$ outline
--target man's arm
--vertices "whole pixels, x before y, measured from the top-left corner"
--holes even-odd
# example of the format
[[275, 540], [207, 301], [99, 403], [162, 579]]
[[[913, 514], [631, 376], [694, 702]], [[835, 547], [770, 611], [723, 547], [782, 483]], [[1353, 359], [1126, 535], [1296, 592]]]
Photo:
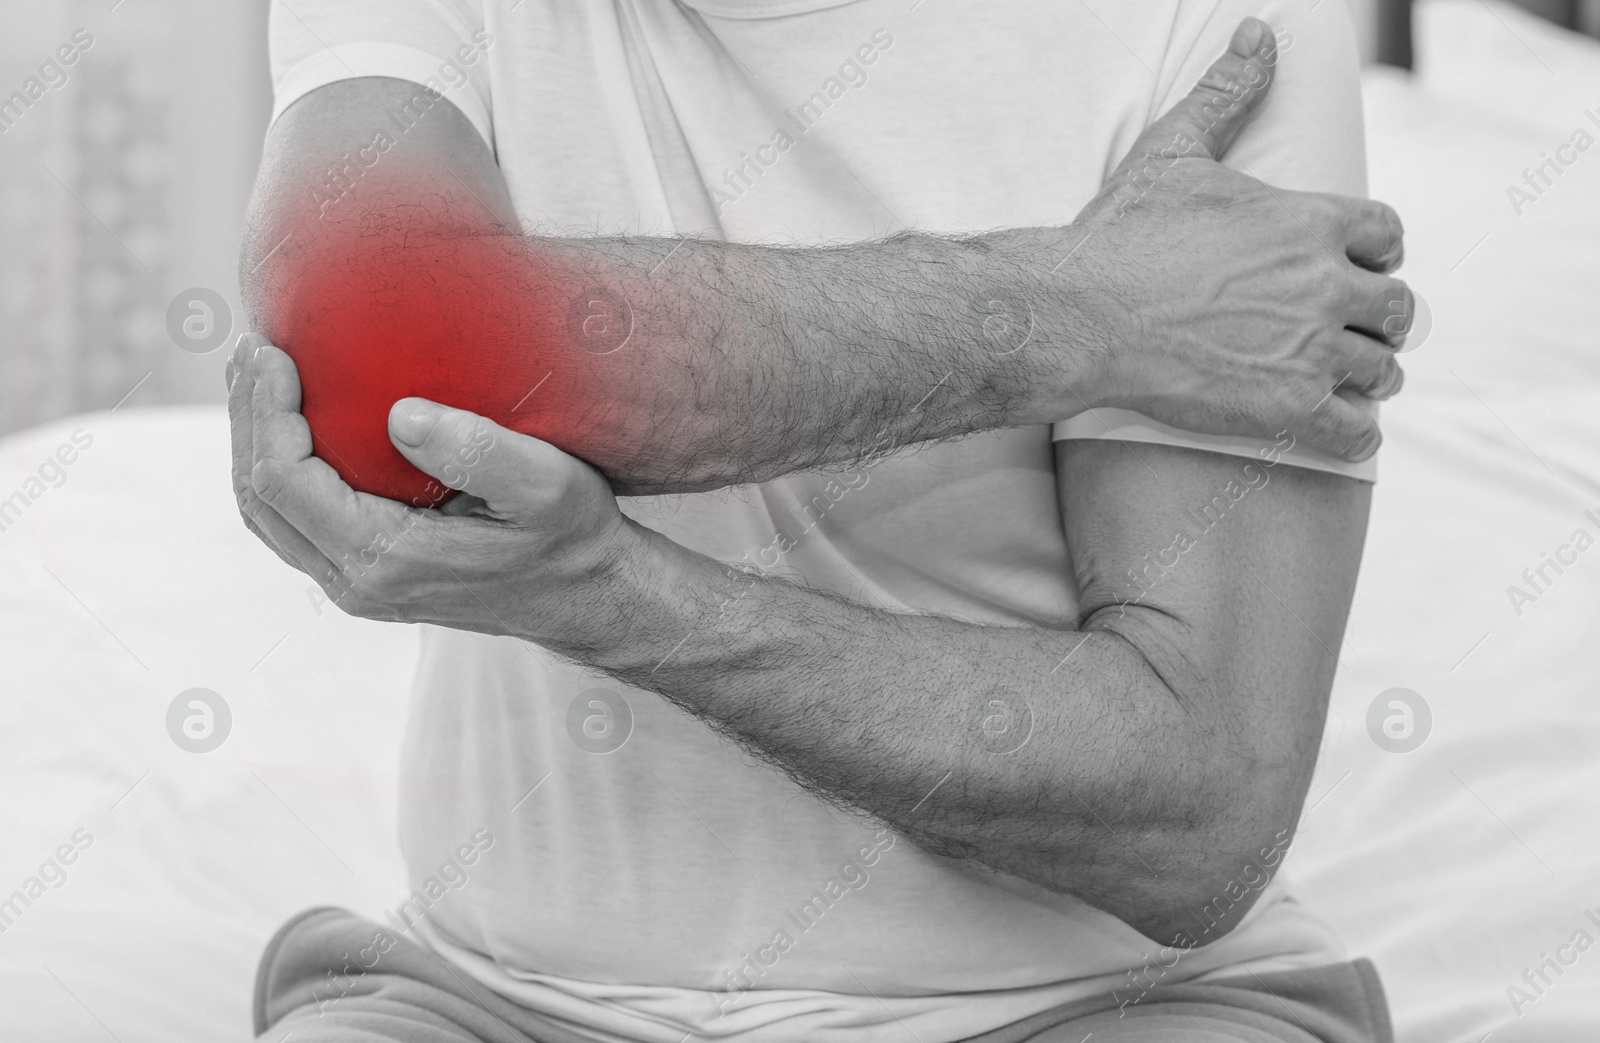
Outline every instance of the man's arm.
[[[384, 423], [392, 401], [412, 393], [472, 409], [567, 449], [596, 465], [624, 492], [688, 491], [763, 479], [883, 448], [1011, 424], [1047, 422], [1058, 409], [1045, 407], [1038, 353], [1009, 358], [989, 349], [979, 322], [967, 322], [961, 312], [985, 278], [1010, 288], [1038, 280], [1032, 272], [1064, 238], [1058, 234], [995, 243], [916, 237], [830, 249], [785, 250], [695, 238], [561, 238], [520, 235], [504, 180], [480, 134], [457, 108], [440, 100], [409, 131], [330, 203], [325, 174], [370, 141], [375, 113], [417, 103], [421, 87], [394, 79], [368, 78], [332, 83], [291, 106], [272, 129], [251, 209], [241, 261], [248, 309], [261, 332], [296, 358], [306, 389], [308, 419], [364, 407], [387, 453]], [[458, 395], [429, 393], [384, 368], [389, 343], [420, 335], [451, 358]], [[531, 375], [495, 409], [476, 399], [471, 370], [493, 368]], [[1090, 347], [1055, 352], [1057, 395], [1068, 382], [1090, 394]], [[1072, 327], [1067, 294], [1055, 293], [1041, 324]], [[397, 392], [381, 403], [360, 402], [365, 385], [398, 378]], [[620, 350], [604, 351], [618, 324], [629, 327]], [[512, 415], [505, 414], [548, 371], [551, 377]]]
[[435, 512], [352, 491], [312, 449], [293, 363], [267, 344], [236, 353], [230, 401], [240, 505], [272, 547], [351, 614], [519, 637], [666, 698], [730, 736], [825, 798], [872, 812], [925, 846], [1076, 896], [1164, 942], [1208, 941], [1219, 895], [1230, 901], [1217, 935], [1236, 925], [1250, 901], [1236, 890], [1274, 863], [1302, 800], [1361, 545], [1369, 487], [1342, 476], [1186, 449], [1096, 441], [1062, 444], [1058, 465], [1072, 565], [1085, 594], [1082, 624], [1058, 629], [983, 625], [938, 616], [889, 612], [708, 559], [622, 517], [601, 475], [573, 457], [469, 413], [411, 400], [389, 418], [396, 446], [421, 469], [468, 492]]
[[[518, 235], [507, 189], [484, 141], [456, 108], [437, 99], [400, 141], [380, 150], [372, 132], [385, 110], [418, 105], [416, 85], [378, 78], [334, 83], [299, 100], [270, 132], [240, 264], [249, 309], [259, 329], [298, 360], [306, 386], [307, 414], [328, 458], [355, 487], [399, 496], [373, 476], [403, 464], [383, 441], [383, 420], [393, 400], [413, 394], [444, 400], [559, 445], [598, 466], [620, 492], [683, 491], [761, 480], [918, 441], [1061, 419], [1096, 405], [1122, 405], [1216, 434], [1296, 430], [1305, 441], [1357, 459], [1370, 455], [1379, 440], [1373, 421], [1341, 400], [1316, 409], [1336, 383], [1386, 396], [1400, 383], [1396, 362], [1373, 338], [1345, 329], [1366, 323], [1376, 296], [1404, 294], [1402, 283], [1359, 267], [1387, 270], [1399, 261], [1399, 223], [1382, 204], [1270, 190], [1214, 163], [1271, 87], [1272, 34], [1261, 31], [1262, 51], [1224, 55], [1193, 94], [1149, 130], [1102, 192], [1068, 228], [1011, 229], [960, 239], [913, 233], [835, 248], [779, 248], [670, 237], [568, 239]], [[424, 355], [435, 385], [417, 386], [402, 344]]]
[[580, 597], [583, 604], [615, 607], [578, 625], [535, 612], [522, 635], [629, 684], [658, 692], [828, 799], [869, 811], [933, 852], [969, 859], [1086, 901], [1165, 943], [1185, 932], [1203, 945], [1235, 926], [1254, 897], [1227, 893], [1232, 909], [1213, 926], [1215, 900], [1292, 833], [1311, 771], [1363, 540], [1370, 487], [1363, 482], [1292, 466], [1169, 447], [1084, 441], [1061, 443], [1058, 469], [1073, 567], [1084, 592], [1082, 624], [1063, 630], [981, 625], [933, 615], [897, 614], [706, 559], [629, 522], [636, 547]]

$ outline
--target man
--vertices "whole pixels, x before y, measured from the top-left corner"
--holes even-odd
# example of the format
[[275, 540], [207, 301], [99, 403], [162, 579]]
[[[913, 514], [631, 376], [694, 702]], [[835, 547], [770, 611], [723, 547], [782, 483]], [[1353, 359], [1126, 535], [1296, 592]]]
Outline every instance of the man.
[[1381, 986], [1270, 878], [1288, 848], [1311, 772], [1364, 534], [1377, 433], [1369, 404], [1400, 387], [1384, 317], [1404, 302], [1398, 221], [1384, 206], [1296, 189], [1364, 193], [1353, 46], [1340, 4], [1143, 1], [1100, 14], [1083, 5], [723, 0], [544, 3], [409, 0], [378, 13], [334, 0], [274, 10], [276, 108], [241, 264], [262, 337], [242, 342], [229, 368], [237, 493], [248, 525], [350, 613], [429, 626], [407, 737], [401, 839], [416, 892], [383, 923], [318, 909], [284, 926], [261, 963], [256, 1031], [311, 1040], [922, 1040], [1388, 1040]]

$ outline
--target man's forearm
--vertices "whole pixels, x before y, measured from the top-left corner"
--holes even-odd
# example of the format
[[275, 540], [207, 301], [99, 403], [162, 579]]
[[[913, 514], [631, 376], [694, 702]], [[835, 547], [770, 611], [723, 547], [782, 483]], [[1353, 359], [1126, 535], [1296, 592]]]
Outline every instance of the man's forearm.
[[1235, 835], [1232, 822], [1252, 820], [1245, 807], [1261, 777], [1248, 749], [1220, 735], [1205, 699], [1179, 700], [1132, 641], [1111, 632], [978, 625], [938, 616], [896, 614], [705, 559], [643, 529], [637, 534], [649, 549], [598, 579], [586, 610], [546, 615], [523, 636], [631, 685], [657, 691], [825, 798], [875, 814], [930, 851], [978, 862], [1058, 892], [1070, 893], [1163, 940], [1190, 923], [1195, 895], [1219, 884], [1214, 869], [1254, 854], [1271, 833]]
[[[1012, 230], [963, 239], [914, 234], [829, 248], [778, 248], [691, 238], [556, 238], [518, 234], [501, 176], [465, 117], [442, 101], [367, 172], [346, 166], [349, 190], [326, 192], [328, 155], [338, 156], [342, 126], [316, 94], [286, 113], [274, 129], [252, 210], [241, 267], [248, 305], [260, 329], [299, 364], [314, 434], [356, 426], [326, 417], [360, 410], [367, 430], [394, 399], [414, 394], [466, 408], [555, 444], [597, 466], [624, 492], [687, 491], [769, 479], [798, 469], [848, 461], [910, 443], [1057, 419], [1089, 407], [1105, 348], [1067, 291], [1073, 268], [1052, 272], [1075, 244], [1069, 229]], [[367, 109], [406, 84], [375, 79], [338, 86]], [[350, 484], [362, 489], [369, 476], [330, 433], [325, 447]]]
[[583, 433], [583, 445], [565, 448], [595, 464], [624, 491], [685, 491], [770, 479], [801, 469], [856, 460], [915, 443], [1064, 418], [1089, 406], [1099, 347], [1072, 308], [1070, 293], [1039, 293], [1053, 264], [1071, 250], [1068, 231], [1032, 228], [959, 239], [914, 233], [831, 248], [776, 248], [697, 239], [524, 240], [532, 264], [549, 265], [535, 293], [557, 286], [596, 287], [632, 314], [630, 340], [600, 365], [617, 376], [594, 390], [606, 403], [605, 422]]

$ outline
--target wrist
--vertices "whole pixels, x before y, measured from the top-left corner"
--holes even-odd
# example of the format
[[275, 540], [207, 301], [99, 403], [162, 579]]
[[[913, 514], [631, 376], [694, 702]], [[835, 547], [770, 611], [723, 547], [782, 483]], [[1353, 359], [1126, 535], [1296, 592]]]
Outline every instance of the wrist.
[[623, 516], [601, 533], [549, 554], [538, 568], [540, 580], [526, 584], [529, 593], [524, 604], [522, 625], [517, 628], [519, 637], [589, 666], [601, 668], [598, 657], [607, 647], [627, 644], [641, 615], [641, 603], [659, 567], [648, 539], [649, 532]]
[[642, 683], [699, 621], [691, 593], [700, 581], [695, 569], [700, 556], [627, 518], [585, 549], [583, 561], [574, 568], [572, 581], [546, 591], [531, 614], [544, 631], [524, 637], [593, 669], [632, 683]]
[[1000, 355], [996, 361], [1016, 367], [1006, 378], [1028, 384], [1019, 403], [1025, 423], [1051, 423], [1115, 401], [1116, 359], [1110, 326], [1100, 317], [1111, 289], [1104, 284], [1102, 267], [1089, 262], [1090, 232], [1077, 225], [1011, 230], [999, 233], [998, 251], [1026, 309], [1031, 328], [1027, 342], [1011, 355]]

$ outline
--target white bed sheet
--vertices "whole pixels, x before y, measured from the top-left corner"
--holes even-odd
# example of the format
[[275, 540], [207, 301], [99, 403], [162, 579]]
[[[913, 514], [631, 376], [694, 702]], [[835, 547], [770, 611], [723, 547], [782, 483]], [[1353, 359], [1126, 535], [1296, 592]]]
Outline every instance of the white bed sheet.
[[[1424, 30], [1458, 43], [1417, 82], [1377, 70], [1367, 80], [1372, 192], [1400, 207], [1409, 228], [1408, 276], [1435, 310], [1430, 339], [1407, 356], [1408, 391], [1385, 411], [1386, 444], [1366, 557], [1332, 703], [1329, 730], [1300, 839], [1285, 868], [1303, 899], [1338, 924], [1352, 953], [1372, 955], [1385, 978], [1403, 1043], [1586, 1043], [1600, 1035], [1600, 945], [1517, 1015], [1506, 992], [1528, 968], [1571, 938], [1600, 898], [1600, 547], [1589, 552], [1518, 619], [1505, 591], [1532, 564], [1600, 510], [1600, 151], [1577, 165], [1536, 205], [1514, 216], [1503, 189], [1553, 144], [1560, 113], [1508, 111], [1462, 91], [1450, 61], [1493, 69], [1458, 41], [1491, 51], [1498, 6], [1427, 4]], [[247, 1041], [251, 979], [260, 946], [287, 916], [312, 904], [341, 904], [375, 916], [404, 893], [394, 834], [397, 747], [416, 649], [413, 629], [351, 620], [307, 596], [308, 582], [279, 563], [239, 523], [228, 485], [226, 420], [221, 408], [122, 410], [55, 423], [0, 441], [0, 497], [81, 426], [95, 443], [0, 539], [0, 897], [81, 826], [95, 838], [68, 875], [0, 936], [0, 1041]], [[165, 707], [178, 692], [197, 685], [221, 692], [235, 714], [231, 738], [209, 755], [183, 753], [165, 733]], [[1422, 694], [1435, 715], [1430, 739], [1409, 755], [1382, 752], [1366, 733], [1365, 709], [1378, 692], [1398, 685]]]
[[[1404, 1043], [1572, 1041], [1600, 1039], [1600, 929], [1582, 913], [1600, 906], [1600, 548], [1591, 549], [1518, 616], [1506, 589], [1580, 527], [1599, 539], [1600, 467], [1600, 149], [1582, 158], [1519, 215], [1505, 191], [1578, 125], [1582, 109], [1541, 70], [1536, 85], [1524, 81], [1542, 59], [1563, 70], [1566, 89], [1600, 81], [1600, 46], [1503, 5], [1435, 0], [1418, 7], [1420, 74], [1414, 81], [1393, 70], [1370, 69], [1365, 84], [1372, 194], [1397, 206], [1409, 229], [1405, 276], [1432, 307], [1435, 326], [1420, 348], [1406, 354], [1407, 391], [1384, 412], [1386, 440], [1370, 535], [1333, 700], [1325, 752], [1313, 785], [1302, 840], [1286, 867], [1302, 898], [1337, 922], [1352, 950], [1374, 957], [1389, 989], [1399, 1037]], [[1386, 754], [1367, 735], [1365, 713], [1375, 695], [1393, 686], [1416, 690], [1433, 708], [1433, 735], [1412, 754]], [[1510, 986], [1534, 993], [1521, 977], [1584, 927], [1597, 944], [1531, 1002], [1513, 1003]]]
[[[11, 893], [78, 827], [93, 837], [59, 887], [48, 890], [0, 936], [0, 1040], [7, 1042], [249, 1040], [249, 1001], [256, 958], [271, 931], [296, 911], [317, 904], [343, 904], [375, 914], [405, 893], [394, 833], [398, 741], [417, 647], [415, 630], [353, 620], [326, 605], [318, 616], [304, 578], [289, 570], [243, 528], [232, 500], [225, 412], [207, 407], [92, 414], [36, 429], [0, 442], [0, 495], [6, 494], [79, 427], [94, 438], [59, 488], [51, 488], [0, 536], [0, 685], [0, 896]], [[233, 713], [231, 736], [204, 756], [181, 751], [166, 732], [166, 708], [179, 691], [207, 687], [224, 696]]]

